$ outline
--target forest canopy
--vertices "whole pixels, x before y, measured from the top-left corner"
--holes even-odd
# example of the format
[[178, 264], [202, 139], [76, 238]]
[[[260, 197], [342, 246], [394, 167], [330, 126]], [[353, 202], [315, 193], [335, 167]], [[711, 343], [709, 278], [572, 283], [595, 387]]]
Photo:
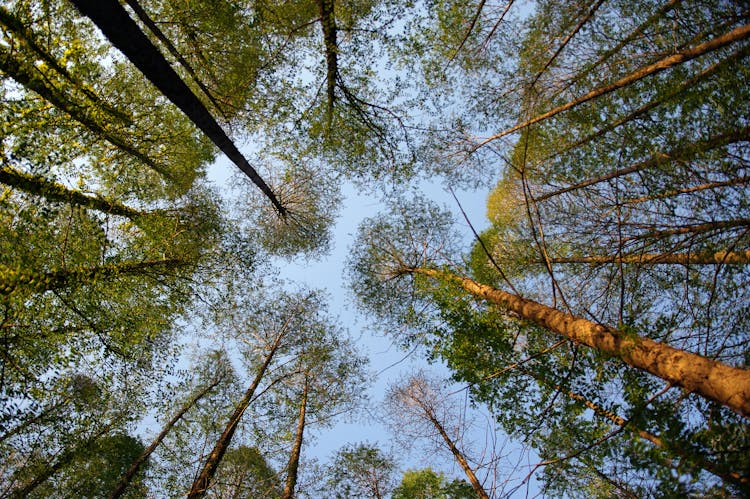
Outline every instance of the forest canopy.
[[[492, 1], [278, 0], [4, 0], [0, 10], [0, 497], [480, 497], [737, 497], [750, 494], [750, 30], [750, 7], [743, 2], [696, 0]], [[342, 273], [360, 317], [337, 317], [330, 291], [278, 277], [288, 262], [325, 261], [330, 273]], [[322, 464], [315, 459], [316, 438], [348, 418], [366, 427], [365, 413], [389, 427], [389, 442], [349, 442]], [[377, 333], [446, 376], [420, 370], [392, 379], [371, 372], [366, 339]], [[356, 210], [342, 190], [353, 189], [378, 201], [349, 241], [333, 240], [340, 212]], [[486, 198], [486, 220], [471, 220], [459, 202], [458, 188]], [[214, 182], [219, 158], [233, 163], [232, 192]], [[424, 449], [434, 462], [418, 462], [400, 449]], [[331, 260], [332, 247], [350, 244], [348, 259]], [[484, 448], [467, 436], [478, 428], [489, 436]], [[504, 452], [500, 440], [518, 443], [525, 455]], [[391, 382], [380, 399], [367, 399], [370, 388]]]

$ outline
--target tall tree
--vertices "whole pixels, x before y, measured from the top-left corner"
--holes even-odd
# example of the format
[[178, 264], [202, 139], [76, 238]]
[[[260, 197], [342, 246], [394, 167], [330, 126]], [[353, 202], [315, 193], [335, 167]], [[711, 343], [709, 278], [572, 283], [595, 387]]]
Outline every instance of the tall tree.
[[393, 490], [394, 474], [396, 464], [392, 456], [385, 453], [376, 446], [368, 443], [346, 445], [337, 451], [327, 468], [328, 478], [322, 491], [326, 491], [337, 498], [360, 498], [383, 499]]
[[389, 387], [386, 397], [385, 409], [389, 423], [400, 439], [427, 438], [436, 441], [438, 447], [447, 448], [468, 479], [477, 497], [486, 499], [490, 497], [484, 485], [477, 476], [477, 469], [470, 464], [467, 455], [467, 450], [461, 439], [464, 428], [460, 427], [460, 418], [446, 396], [440, 388], [438, 381], [427, 377], [422, 371], [405, 378]]
[[123, 8], [119, 2], [90, 2], [82, 0], [77, 0], [73, 3], [85, 15], [91, 18], [117, 48], [121, 50], [167, 98], [180, 108], [198, 128], [202, 130], [214, 143], [223, 152], [252, 180], [276, 208], [281, 216], [285, 216], [286, 211], [273, 192], [241, 153], [201, 102], [172, 68], [164, 57], [143, 33]]
[[[354, 289], [365, 308], [378, 314], [384, 324], [407, 326], [408, 335], [401, 339], [408, 344], [417, 341], [427, 343], [434, 353], [447, 359], [459, 377], [476, 383], [476, 396], [490, 404], [510, 431], [518, 431], [519, 426], [533, 435], [540, 426], [551, 426], [562, 433], [551, 413], [549, 422], [540, 421], [538, 396], [555, 408], [560, 395], [547, 387], [541, 390], [510, 388], [528, 386], [528, 381], [500, 383], [492, 373], [499, 369], [498, 380], [510, 375], [502, 374], [501, 367], [533, 360], [560, 385], [581, 387], [575, 390], [600, 400], [599, 406], [626, 405], [636, 421], [643, 416], [649, 423], [644, 428], [664, 428], [664, 432], [692, 442], [698, 455], [710, 456], [722, 449], [743, 447], [742, 439], [733, 444], [717, 439], [713, 450], [703, 447], [704, 438], [714, 432], [737, 436], [744, 425], [739, 417], [723, 411], [722, 425], [688, 425], [684, 420], [687, 414], [676, 408], [672, 397], [663, 397], [664, 390], [654, 378], [630, 371], [610, 357], [617, 350], [615, 345], [633, 345], [615, 355], [630, 363], [641, 353], [651, 355], [664, 349], [670, 352], [669, 360], [659, 367], [668, 371], [681, 358], [690, 359], [682, 370], [684, 380], [670, 379], [666, 389], [678, 383], [689, 382], [696, 366], [703, 365], [744, 379], [748, 371], [683, 350], [678, 350], [650, 339], [657, 331], [643, 328], [640, 338], [635, 331], [608, 327], [519, 295], [516, 286], [523, 283], [518, 276], [496, 269], [495, 281], [511, 290], [507, 292], [463, 276], [460, 265], [451, 269], [451, 261], [457, 251], [451, 242], [451, 219], [435, 207], [418, 199], [395, 207], [393, 217], [382, 216], [372, 219], [361, 229], [359, 242], [350, 266]], [[724, 385], [727, 395], [713, 399], [742, 414], [742, 388], [733, 383]], [[570, 460], [580, 455], [576, 444], [591, 450], [601, 445], [601, 435], [586, 443], [568, 441]], [[560, 452], [561, 436], [557, 440], [540, 438], [539, 445], [551, 452]], [[707, 404], [693, 395], [682, 395], [694, 404], [722, 412], [716, 404]], [[528, 420], [512, 416], [512, 407], [527, 406]], [[727, 462], [729, 473], [741, 473], [741, 459]], [[655, 373], [659, 362], [641, 364], [643, 371]], [[463, 317], [475, 317], [472, 327], [459, 326]], [[611, 391], [618, 385], [624, 398], [612, 400]], [[670, 480], [664, 473], [657, 482], [669, 488]], [[597, 345], [591, 353], [577, 345]], [[565, 420], [577, 420], [577, 415], [563, 413]], [[657, 458], [650, 470], [660, 474]], [[551, 463], [565, 464], [550, 457], [550, 469], [558, 469]], [[601, 359], [602, 346], [607, 352], [608, 362]], [[480, 374], [471, 371], [481, 365], [486, 366]], [[588, 330], [593, 335], [586, 337], [577, 335]], [[719, 375], [715, 380], [721, 384], [725, 378]], [[598, 376], [601, 381], [592, 383], [592, 376]], [[638, 380], [640, 390], [635, 390], [634, 380]], [[713, 477], [707, 484], [717, 484]]]
[[221, 382], [226, 373], [220, 370], [216, 377], [198, 391], [190, 400], [186, 402], [170, 420], [165, 425], [149, 446], [142, 451], [133, 461], [120, 479], [117, 485], [109, 495], [110, 499], [115, 499], [121, 497], [129, 487], [133, 479], [173, 427], [184, 417], [187, 412]]

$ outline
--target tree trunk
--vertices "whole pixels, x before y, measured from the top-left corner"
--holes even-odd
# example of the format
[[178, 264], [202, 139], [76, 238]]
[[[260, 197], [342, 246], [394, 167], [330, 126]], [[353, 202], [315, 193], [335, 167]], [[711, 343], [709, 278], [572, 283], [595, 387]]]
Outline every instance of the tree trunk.
[[569, 314], [547, 306], [446, 271], [423, 268], [408, 268], [401, 271], [456, 283], [469, 293], [514, 312], [521, 318], [574, 341], [618, 358], [631, 366], [642, 370], [680, 387], [726, 406], [744, 417], [750, 417], [750, 371], [726, 365], [708, 358], [656, 342], [648, 338], [621, 332], [613, 328], [595, 323], [589, 320]]
[[[549, 258], [550, 263], [587, 263], [592, 264], [627, 263], [652, 265], [663, 264], [698, 265], [720, 265], [727, 264], [742, 265], [750, 263], [750, 250], [735, 252], [720, 251], [716, 252], [651, 254], [639, 254], [618, 256], [614, 255], [602, 255]], [[541, 260], [534, 263], [545, 263]]]
[[327, 127], [330, 129], [332, 122], [335, 99], [335, 95], [336, 83], [338, 75], [338, 60], [337, 29], [335, 19], [334, 0], [317, 0], [322, 28], [327, 71], [326, 72], [327, 94], [328, 101], [327, 108]]
[[125, 0], [128, 5], [148, 29], [164, 46], [185, 70], [200, 89], [213, 105], [215, 109], [225, 117], [220, 106], [204, 83], [201, 81], [193, 68], [166, 36], [136, 0]]
[[28, 174], [6, 165], [0, 165], [0, 183], [13, 187], [32, 195], [39, 196], [52, 201], [69, 203], [109, 214], [122, 216], [133, 220], [144, 214], [137, 210], [102, 197], [88, 195], [82, 192], [70, 189], [63, 185], [40, 176]]
[[172, 68], [163, 56], [140, 29], [117, 0], [71, 0], [79, 11], [90, 18], [101, 30], [114, 46], [118, 49], [227, 156], [244, 172], [272, 203], [282, 217], [286, 217], [286, 211], [274, 193], [257, 172], [249, 163], [202, 103]]
[[309, 384], [306, 376], [301, 399], [296, 433], [287, 468], [287, 477], [284, 489], [282, 494], [281, 499], [293, 499], [298, 475], [298, 471], [306, 419], [307, 402], [308, 398]]
[[705, 54], [750, 37], [750, 25], [743, 25], [733, 30], [694, 47], [675, 53], [647, 66], [643, 67], [612, 83], [594, 89], [582, 96], [526, 121], [507, 129], [484, 140], [474, 148], [477, 149], [495, 140], [545, 120], [579, 105], [627, 86], [650, 75], [663, 71], [679, 64], [684, 63]]
[[200, 499], [204, 496], [230, 443], [243, 414], [249, 406], [255, 393], [275, 354], [280, 346], [285, 332], [281, 331], [277, 336], [266, 356], [263, 365], [259, 368], [253, 381], [236, 407], [225, 428], [208, 457], [199, 475], [193, 483], [187, 498], [192, 499]]
[[37, 69], [29, 66], [15, 57], [12, 51], [0, 45], [0, 69], [24, 87], [35, 92], [50, 103], [92, 132], [128, 154], [136, 158], [167, 179], [175, 180], [167, 170], [129, 143], [109, 125], [100, 121], [98, 116], [99, 112], [95, 107], [84, 103], [76, 102], [63, 92], [51, 85]]
[[120, 275], [132, 275], [151, 270], [171, 270], [187, 264], [187, 260], [179, 259], [164, 259], [158, 260], [135, 262], [127, 262], [91, 267], [81, 267], [70, 270], [60, 270], [39, 274], [22, 270], [16, 270], [4, 265], [0, 264], [0, 295], [8, 295], [20, 288], [29, 289], [37, 293], [64, 288], [74, 284], [83, 284], [98, 279], [107, 279], [116, 277]]
[[468, 478], [477, 495], [481, 499], [490, 499], [479, 480], [463, 454], [450, 437], [431, 409], [415, 398], [413, 399], [425, 413], [430, 422], [434, 425], [438, 432], [449, 448], [454, 457]]
[[209, 385], [202, 390], [180, 409], [176, 415], [164, 426], [162, 430], [147, 449], [135, 460], [123, 476], [116, 488], [110, 495], [110, 499], [116, 499], [122, 496], [125, 492], [131, 481], [143, 464], [160, 444], [169, 432], [174, 426], [184, 415], [192, 407], [204, 396], [221, 382], [222, 377], [218, 377]]
[[675, 235], [692, 234], [697, 234], [721, 230], [750, 226], [750, 219], [743, 218], [743, 219], [713, 221], [701, 224], [689, 225], [682, 226], [669, 229], [659, 230], [654, 230], [624, 238], [623, 242], [635, 240], [654, 239], [660, 239]]
[[652, 201], [674, 197], [685, 194], [724, 187], [747, 184], [750, 183], [750, 176], [741, 176], [723, 181], [706, 183], [677, 189], [673, 189], [651, 195], [628, 199], [621, 201], [622, 205], [629, 205]]
[[645, 104], [628, 114], [612, 122], [605, 125], [594, 132], [569, 144], [567, 144], [553, 155], [546, 158], [544, 161], [549, 160], [556, 155], [565, 153], [603, 136], [609, 132], [625, 124], [630, 122], [680, 95], [684, 92], [725, 67], [729, 64], [745, 57], [750, 51], [750, 47], [745, 46], [734, 52], [730, 55], [714, 64], [692, 77], [683, 81], [678, 85], [672, 89]]
[[679, 159], [688, 159], [701, 152], [710, 150], [731, 144], [750, 140], [750, 125], [742, 128], [718, 135], [711, 136], [706, 139], [675, 148], [665, 153], [657, 153], [644, 160], [627, 167], [575, 184], [543, 194], [534, 199], [538, 202], [573, 191], [657, 166], [662, 163]]
[[691, 452], [688, 446], [665, 442], [662, 438], [652, 433], [636, 427], [628, 420], [600, 406], [589, 400], [582, 395], [553, 382], [529, 370], [519, 366], [520, 371], [565, 394], [572, 399], [581, 403], [598, 415], [606, 419], [615, 425], [628, 430], [642, 439], [684, 460], [692, 466], [702, 469], [720, 478], [726, 482], [731, 483], [745, 490], [750, 489], [750, 477], [728, 469], [723, 465], [710, 461], [703, 456]]

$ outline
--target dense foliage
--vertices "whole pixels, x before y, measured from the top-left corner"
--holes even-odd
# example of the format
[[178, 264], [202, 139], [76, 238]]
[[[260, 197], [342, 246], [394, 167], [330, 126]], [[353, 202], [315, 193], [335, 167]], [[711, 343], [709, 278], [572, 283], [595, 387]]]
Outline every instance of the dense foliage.
[[[747, 193], [750, 137], [750, 11], [744, 2], [698, 0], [492, 1], [292, 0], [225, 1], [5, 0], [0, 9], [0, 495], [12, 497], [295, 497], [482, 497], [511, 495], [535, 476], [544, 495], [577, 497], [732, 496], [750, 491], [750, 348], [750, 216]], [[499, 449], [477, 450], [462, 438], [472, 427], [437, 380], [418, 374], [393, 387], [375, 412], [390, 419], [395, 439], [436, 449], [456, 474], [399, 462], [376, 444], [347, 444], [319, 470], [308, 456], [313, 436], [364, 405], [367, 359], [328, 310], [329, 295], [277, 280], [276, 262], [322, 258], [330, 251], [344, 183], [382, 197], [386, 210], [364, 221], [351, 248], [346, 274], [361, 310], [399, 345], [446, 364], [455, 380], [468, 384], [468, 402], [488, 409], [493, 425], [532, 448], [535, 464], [501, 474]], [[487, 223], [473, 241], [461, 240], [453, 216], [419, 190], [437, 179], [452, 187], [489, 188]], [[737, 377], [729, 396], [712, 396], [675, 360], [684, 352]], [[222, 150], [240, 167], [232, 193], [219, 192], [206, 175]], [[114, 8], [134, 21], [115, 49], [106, 22], [73, 5]], [[143, 69], [132, 54], [138, 39], [172, 79]], [[676, 356], [644, 366], [633, 357], [664, 347]], [[569, 322], [598, 334], [599, 343], [566, 333]]]

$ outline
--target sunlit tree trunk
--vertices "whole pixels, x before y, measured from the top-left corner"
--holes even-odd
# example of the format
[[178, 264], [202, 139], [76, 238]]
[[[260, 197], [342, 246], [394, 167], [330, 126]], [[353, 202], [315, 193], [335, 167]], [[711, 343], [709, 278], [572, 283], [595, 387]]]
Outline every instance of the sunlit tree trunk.
[[292, 499], [294, 496], [298, 475], [299, 463], [305, 428], [309, 385], [307, 377], [305, 378], [300, 404], [297, 427], [295, 434], [295, 438], [288, 463], [287, 470], [287, 477], [281, 499]]
[[629, 85], [648, 76], [665, 70], [676, 65], [681, 64], [731, 44], [750, 37], [750, 25], [743, 25], [694, 47], [675, 53], [647, 66], [638, 69], [624, 77], [612, 83], [594, 89], [580, 97], [516, 125], [490, 137], [481, 142], [478, 148], [490, 142], [548, 119], [560, 113]]
[[249, 406], [258, 387], [280, 346], [284, 334], [282, 330], [277, 336], [273, 344], [266, 354], [264, 361], [256, 373], [255, 377], [236, 407], [225, 428], [211, 451], [199, 475], [193, 483], [187, 499], [198, 499], [204, 497], [209, 487], [219, 465], [230, 444], [237, 427], [244, 413]]
[[6, 165], [0, 165], [0, 183], [13, 187], [29, 194], [42, 197], [51, 201], [65, 202], [110, 214], [126, 217], [132, 220], [144, 214], [140, 211], [99, 196], [92, 196], [76, 190], [70, 189], [63, 185], [40, 176], [28, 174]]
[[471, 294], [516, 313], [519, 317], [569, 339], [620, 359], [629, 365], [654, 375], [678, 386], [724, 405], [745, 417], [750, 417], [750, 371], [729, 366], [708, 358], [656, 342], [648, 338], [626, 333], [547, 306], [446, 271], [424, 268], [404, 268], [401, 272], [422, 275], [455, 283]]
[[443, 426], [429, 407], [420, 404], [428, 419], [433, 425], [447, 445], [456, 460], [466, 475], [477, 495], [481, 499], [489, 499], [488, 495], [479, 481], [474, 471], [469, 464], [466, 458], [450, 437]]
[[130, 483], [142, 466], [167, 435], [177, 422], [179, 422], [188, 410], [193, 407], [196, 403], [221, 382], [221, 376], [200, 391], [178, 411], [178, 412], [163, 428], [151, 444], [132, 464], [123, 476], [115, 490], [110, 494], [110, 499], [115, 499], [121, 497], [125, 492]]
[[750, 250], [735, 252], [727, 251], [692, 253], [643, 254], [627, 255], [620, 256], [614, 255], [559, 257], [550, 258], [550, 263], [583, 263], [598, 264], [621, 263], [648, 264], [654, 265], [659, 264], [704, 265], [712, 265], [733, 264], [742, 265], [750, 263]]
[[43, 273], [35, 273], [19, 269], [15, 269], [0, 264], [0, 295], [7, 295], [19, 289], [28, 289], [34, 292], [41, 292], [64, 288], [72, 285], [89, 283], [101, 279], [109, 279], [124, 275], [131, 275], [154, 271], [174, 270], [190, 262], [182, 259], [161, 259], [157, 260], [118, 263], [91, 267], [80, 267], [69, 270], [60, 270]]
[[597, 177], [593, 178], [550, 192], [535, 197], [535, 201], [543, 201], [576, 190], [651, 168], [663, 163], [677, 159], [690, 158], [701, 152], [707, 151], [735, 143], [747, 141], [750, 137], [750, 125], [726, 133], [713, 136], [698, 142], [687, 144], [669, 151], [655, 154], [644, 160], [621, 169], [615, 170]]

